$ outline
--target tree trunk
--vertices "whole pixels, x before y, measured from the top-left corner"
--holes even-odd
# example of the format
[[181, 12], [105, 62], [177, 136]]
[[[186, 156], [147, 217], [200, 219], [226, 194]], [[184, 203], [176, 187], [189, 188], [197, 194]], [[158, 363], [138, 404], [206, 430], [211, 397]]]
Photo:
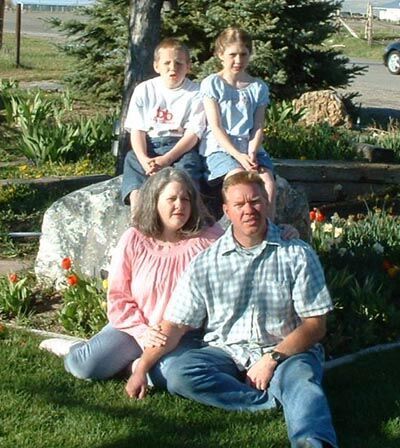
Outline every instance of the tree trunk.
[[124, 125], [127, 114], [130, 99], [134, 89], [137, 84], [149, 78], [153, 75], [153, 52], [160, 39], [161, 17], [161, 8], [164, 0], [131, 0], [129, 27], [129, 48], [125, 68], [125, 77], [123, 99], [121, 115], [116, 173], [117, 175], [122, 173], [125, 156], [130, 148], [130, 134], [124, 129]]
[[2, 48], [3, 44], [3, 39], [4, 21], [5, 1], [6, 0], [0, 0], [0, 49]]

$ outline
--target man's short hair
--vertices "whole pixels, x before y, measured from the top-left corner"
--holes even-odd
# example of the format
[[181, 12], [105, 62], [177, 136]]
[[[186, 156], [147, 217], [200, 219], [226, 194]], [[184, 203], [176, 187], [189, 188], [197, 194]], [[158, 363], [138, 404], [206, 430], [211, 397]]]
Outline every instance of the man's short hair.
[[190, 62], [190, 53], [189, 48], [178, 39], [176, 38], [165, 38], [158, 44], [154, 51], [154, 61], [158, 61], [160, 56], [159, 53], [161, 49], [170, 48], [175, 50], [182, 51], [185, 55], [187, 59], [188, 62]]
[[268, 201], [268, 194], [265, 188], [265, 184], [257, 172], [251, 171], [240, 171], [236, 173], [228, 176], [224, 179], [222, 187], [222, 198], [224, 203], [228, 202], [227, 201], [227, 191], [230, 187], [242, 184], [248, 185], [255, 184], [259, 186], [261, 192], [265, 197]]

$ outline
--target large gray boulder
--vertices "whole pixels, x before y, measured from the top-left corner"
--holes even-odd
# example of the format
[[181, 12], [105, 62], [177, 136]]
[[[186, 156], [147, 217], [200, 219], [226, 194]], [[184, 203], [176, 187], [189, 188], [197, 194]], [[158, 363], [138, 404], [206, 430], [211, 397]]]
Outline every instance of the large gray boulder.
[[[107, 270], [113, 249], [124, 231], [128, 228], [130, 221], [130, 208], [122, 204], [120, 197], [121, 175], [112, 179], [89, 186], [71, 193], [56, 201], [45, 213], [42, 226], [42, 234], [38, 253], [35, 265], [35, 272], [39, 280], [46, 283], [54, 283], [58, 286], [64, 278], [64, 273], [60, 265], [62, 258], [69, 257], [73, 260], [73, 269], [80, 273], [91, 276], [99, 277], [102, 269]], [[292, 188], [286, 180], [277, 175], [277, 223], [291, 223], [298, 229], [303, 239], [309, 240], [309, 208], [305, 194]]]

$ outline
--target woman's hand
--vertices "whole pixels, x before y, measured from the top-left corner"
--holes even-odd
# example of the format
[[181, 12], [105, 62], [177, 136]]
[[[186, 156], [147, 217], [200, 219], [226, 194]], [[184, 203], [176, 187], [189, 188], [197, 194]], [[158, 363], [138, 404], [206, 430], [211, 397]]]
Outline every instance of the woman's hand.
[[279, 227], [281, 231], [280, 235], [283, 240], [288, 240], [301, 238], [298, 230], [293, 226], [289, 224], [280, 224]]
[[167, 340], [167, 338], [161, 331], [161, 327], [160, 325], [156, 325], [152, 327], [148, 327], [148, 328], [141, 338], [140, 337], [143, 347], [161, 347], [165, 345]]

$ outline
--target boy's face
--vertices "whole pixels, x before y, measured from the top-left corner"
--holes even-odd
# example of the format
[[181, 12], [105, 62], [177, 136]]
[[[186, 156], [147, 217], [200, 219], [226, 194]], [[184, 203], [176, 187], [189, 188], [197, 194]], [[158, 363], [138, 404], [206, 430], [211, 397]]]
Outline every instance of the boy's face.
[[171, 89], [179, 87], [183, 82], [190, 69], [190, 61], [188, 61], [186, 53], [184, 51], [171, 48], [161, 48], [158, 52], [158, 59], [154, 61], [154, 70], [160, 75], [164, 82], [166, 87]]

